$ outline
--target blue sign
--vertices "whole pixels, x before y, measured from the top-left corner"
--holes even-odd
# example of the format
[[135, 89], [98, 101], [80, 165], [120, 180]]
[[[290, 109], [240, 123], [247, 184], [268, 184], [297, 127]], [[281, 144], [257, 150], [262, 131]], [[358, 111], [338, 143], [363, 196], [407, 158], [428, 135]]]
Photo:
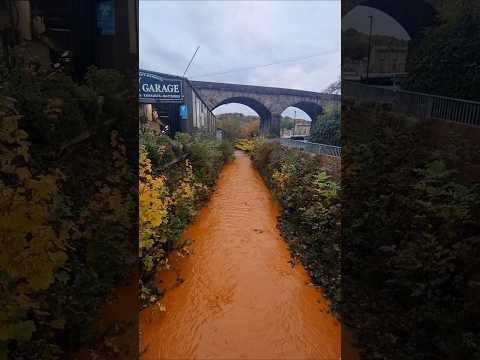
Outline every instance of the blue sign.
[[183, 92], [183, 81], [180, 79], [167, 78], [155, 73], [141, 70], [139, 72], [139, 101], [145, 103], [168, 102], [183, 102], [184, 95]]
[[100, 0], [97, 4], [97, 9], [96, 13], [97, 21], [97, 27], [100, 31], [102, 35], [115, 35], [115, 29], [116, 31], [115, 22], [115, 0]]
[[187, 105], [183, 104], [181, 104], [179, 110], [181, 119], [186, 120], [188, 119], [188, 110]]

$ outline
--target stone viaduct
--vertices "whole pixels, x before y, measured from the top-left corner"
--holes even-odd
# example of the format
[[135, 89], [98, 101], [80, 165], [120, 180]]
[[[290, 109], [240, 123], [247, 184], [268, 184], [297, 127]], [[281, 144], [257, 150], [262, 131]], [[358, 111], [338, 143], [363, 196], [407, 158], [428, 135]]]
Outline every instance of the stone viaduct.
[[317, 116], [323, 113], [323, 109], [325, 105], [330, 104], [339, 106], [340, 96], [336, 95], [299, 90], [269, 87], [245, 85], [197, 81], [189, 81], [212, 111], [219, 106], [231, 103], [239, 103], [247, 106], [253, 109], [259, 115], [261, 120], [260, 129], [261, 134], [265, 136], [280, 137], [280, 121], [282, 112], [287, 108], [291, 106], [298, 108], [307, 113], [312, 120], [312, 124], [316, 120]]

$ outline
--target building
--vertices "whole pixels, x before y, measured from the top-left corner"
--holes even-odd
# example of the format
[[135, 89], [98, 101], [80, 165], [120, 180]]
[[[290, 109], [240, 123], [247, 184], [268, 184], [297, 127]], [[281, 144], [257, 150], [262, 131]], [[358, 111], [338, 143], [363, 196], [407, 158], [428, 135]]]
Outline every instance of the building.
[[139, 70], [139, 108], [140, 122], [152, 130], [158, 133], [163, 133], [168, 135], [174, 137], [177, 132], [183, 132], [193, 134], [204, 134], [216, 136], [216, 120], [212, 111], [201, 98], [189, 80], [183, 77], [167, 74], [144, 70]]
[[112, 68], [122, 71], [130, 71], [137, 68], [138, 60], [138, 0], [0, 0], [0, 27], [2, 48], [11, 49], [22, 46], [27, 48], [29, 54], [38, 59], [40, 64], [46, 66], [52, 66], [58, 57], [67, 52], [70, 59], [69, 64], [69, 70], [75, 78], [81, 78], [89, 66], [94, 65], [100, 68]]
[[295, 125], [294, 132], [293, 136], [304, 136], [306, 137], [310, 135], [310, 131], [311, 123], [312, 122], [300, 119], [298, 119], [295, 121]]
[[342, 79], [347, 80], [360, 80], [363, 75], [366, 74], [367, 58], [363, 59], [356, 59], [344, 58], [342, 64]]
[[383, 74], [387, 73], [391, 74], [406, 73], [406, 68], [408, 53], [408, 44], [399, 43], [397, 44], [393, 43], [382, 45], [377, 45], [372, 48], [370, 63], [370, 72]]
[[290, 129], [285, 128], [281, 129], [281, 132], [280, 137], [283, 138], [287, 138], [299, 136], [300, 137], [308, 137], [310, 134], [311, 122], [306, 120], [300, 119], [296, 119], [295, 121], [294, 128]]
[[[374, 85], [389, 86], [399, 83], [407, 76], [407, 64], [409, 52], [409, 41], [391, 36], [379, 35], [372, 35], [371, 39], [368, 34], [362, 33], [350, 28], [346, 31], [342, 32], [342, 42], [346, 51], [342, 53], [342, 80], [367, 82]], [[370, 41], [371, 44], [370, 57], [368, 53]], [[370, 63], [369, 68], [367, 77], [367, 64]]]

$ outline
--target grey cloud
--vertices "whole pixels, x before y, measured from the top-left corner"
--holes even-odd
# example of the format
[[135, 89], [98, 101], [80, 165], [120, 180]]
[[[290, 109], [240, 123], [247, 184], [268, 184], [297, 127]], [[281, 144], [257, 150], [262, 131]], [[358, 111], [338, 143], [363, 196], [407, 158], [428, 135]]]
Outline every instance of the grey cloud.
[[198, 75], [222, 72], [233, 69], [266, 64], [321, 53], [330, 52], [330, 54], [294, 63], [281, 64], [252, 70], [201, 78], [199, 80], [294, 88], [316, 91], [321, 91], [338, 78], [340, 73], [340, 1], [181, 1], [140, 1], [140, 65], [151, 70], [175, 74], [182, 73], [197, 45], [201, 47], [186, 77], [194, 78]]

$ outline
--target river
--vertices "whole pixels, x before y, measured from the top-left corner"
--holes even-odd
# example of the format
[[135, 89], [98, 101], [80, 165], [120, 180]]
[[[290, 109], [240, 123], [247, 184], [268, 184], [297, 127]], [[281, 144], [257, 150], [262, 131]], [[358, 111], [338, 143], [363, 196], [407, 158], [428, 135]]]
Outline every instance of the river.
[[336, 360], [340, 358], [340, 324], [333, 315], [328, 312], [328, 304], [319, 289], [311, 285], [309, 276], [301, 264], [291, 265], [289, 251], [276, 226], [280, 209], [246, 154], [237, 150], [235, 160], [225, 166], [209, 203], [199, 211], [192, 225], [187, 228], [182, 237], [194, 241], [189, 247], [190, 255], [185, 256], [175, 253], [170, 256], [172, 270], [157, 273], [158, 285], [169, 288], [161, 301], [141, 311], [139, 320], [141, 360], [186, 359], [255, 359]]

